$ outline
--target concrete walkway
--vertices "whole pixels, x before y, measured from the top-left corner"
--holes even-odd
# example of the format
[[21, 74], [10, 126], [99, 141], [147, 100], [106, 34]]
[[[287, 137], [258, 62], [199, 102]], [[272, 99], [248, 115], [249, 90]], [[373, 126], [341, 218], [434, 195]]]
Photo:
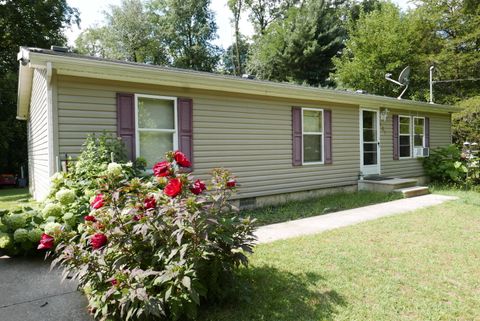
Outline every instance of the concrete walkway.
[[292, 238], [300, 236], [314, 234], [329, 230], [379, 218], [408, 212], [419, 209], [440, 204], [444, 202], [457, 199], [457, 197], [433, 194], [404, 199], [352, 209], [303, 219], [259, 227], [255, 233], [258, 239], [258, 243], [266, 243], [278, 240]]
[[59, 270], [50, 271], [50, 264], [41, 258], [14, 258], [2, 257], [0, 260], [0, 321], [93, 321], [87, 311], [87, 300], [81, 293], [76, 290], [76, 284], [68, 279], [61, 283], [61, 274]]

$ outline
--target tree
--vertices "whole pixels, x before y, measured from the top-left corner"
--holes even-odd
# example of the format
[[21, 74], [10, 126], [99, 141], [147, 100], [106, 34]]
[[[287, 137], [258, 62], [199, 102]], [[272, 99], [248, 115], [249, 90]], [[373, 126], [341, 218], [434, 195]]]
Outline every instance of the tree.
[[398, 7], [391, 3], [386, 2], [376, 10], [369, 13], [361, 12], [357, 22], [347, 24], [349, 37], [340, 57], [332, 58], [336, 69], [333, 76], [340, 86], [348, 88], [365, 90], [369, 93], [392, 96], [399, 87], [385, 80], [385, 73], [391, 73], [396, 76], [406, 65], [417, 66], [414, 42], [410, 37], [410, 22], [407, 15], [402, 13]]
[[458, 104], [458, 106], [464, 108], [461, 112], [453, 114], [452, 119], [452, 131], [453, 141], [458, 144], [468, 141], [472, 143], [480, 144], [480, 95], [463, 101]]
[[123, 0], [120, 6], [110, 6], [109, 11], [104, 12], [105, 17], [107, 22], [105, 26], [89, 28], [80, 35], [75, 42], [76, 48], [79, 53], [113, 59], [144, 63], [163, 64], [167, 63], [167, 59], [161, 39], [155, 34], [156, 30], [156, 26], [152, 23], [150, 14], [146, 10], [142, 0]]
[[333, 69], [332, 59], [343, 47], [343, 42], [346, 36], [344, 26], [339, 22], [338, 7], [344, 2], [324, 0], [318, 1], [310, 0], [298, 7], [294, 6], [289, 9], [284, 18], [271, 23], [266, 30], [265, 34], [254, 39], [255, 43], [248, 64], [249, 72], [254, 73], [258, 78], [280, 81], [288, 81], [313, 85], [331, 85], [329, 75]]
[[[412, 21], [415, 31], [415, 36], [418, 40], [416, 45], [421, 51], [420, 58], [424, 65], [424, 72], [427, 76], [429, 65], [435, 65], [435, 80], [456, 80], [474, 78], [478, 78], [480, 74], [480, 2], [469, 0], [418, 0], [417, 8], [412, 14]], [[466, 99], [480, 94], [479, 81], [471, 81], [467, 80], [435, 84], [435, 102], [444, 103], [454, 103], [462, 99]], [[425, 89], [424, 97], [428, 94]]]
[[2, 88], [0, 96], [0, 172], [10, 171], [18, 173], [20, 164], [25, 164], [27, 159], [27, 148], [26, 123], [16, 120], [16, 108], [18, 73], [18, 64], [16, 56], [20, 46], [26, 46], [48, 48], [52, 45], [64, 45], [66, 41], [63, 30], [73, 24], [78, 24], [79, 20], [78, 11], [68, 5], [66, 0], [33, 1], [27, 0], [5, 0], [0, 2], [0, 44], [0, 88]]
[[300, 2], [300, 0], [245, 0], [246, 5], [250, 11], [250, 21], [253, 23], [256, 33], [260, 35], [264, 35], [267, 28], [271, 23], [277, 20], [284, 18], [285, 13], [293, 6], [294, 6]]
[[412, 69], [409, 88], [405, 96], [415, 100], [428, 100], [429, 92], [428, 74], [430, 65], [435, 65], [435, 80], [455, 80], [451, 82], [434, 84], [435, 103], [453, 103], [479, 94], [478, 81], [464, 80], [478, 77], [480, 73], [480, 5], [474, 1], [468, 0], [418, 0], [416, 9], [404, 13], [388, 1], [369, 13], [361, 12], [358, 20], [350, 22], [348, 28], [349, 38], [341, 57], [333, 59], [337, 70], [334, 75], [340, 86], [356, 89], [366, 89], [369, 93], [393, 96], [399, 88], [383, 79], [386, 72], [396, 75], [406, 66], [410, 65]]
[[239, 75], [243, 74], [240, 53], [240, 40], [241, 36], [239, 28], [239, 25], [243, 8], [244, 0], [228, 0], [228, 5], [234, 16], [233, 20], [235, 36], [235, 49], [236, 59], [235, 63], [234, 74]]
[[[225, 50], [222, 56], [222, 62], [223, 68], [222, 72], [233, 75], [242, 75], [246, 69], [248, 53], [249, 51], [250, 45], [242, 35], [240, 35], [239, 42], [231, 45]], [[240, 66], [240, 73], [238, 73], [237, 65]], [[238, 50], [239, 57], [236, 56]]]
[[149, 5], [152, 17], [157, 29], [156, 31], [164, 41], [173, 66], [183, 68], [206, 71], [213, 71], [219, 60], [219, 48], [210, 43], [217, 37], [216, 32], [217, 28], [214, 18], [214, 14], [209, 8], [210, 0], [186, 0], [182, 1], [172, 0], [153, 0]]

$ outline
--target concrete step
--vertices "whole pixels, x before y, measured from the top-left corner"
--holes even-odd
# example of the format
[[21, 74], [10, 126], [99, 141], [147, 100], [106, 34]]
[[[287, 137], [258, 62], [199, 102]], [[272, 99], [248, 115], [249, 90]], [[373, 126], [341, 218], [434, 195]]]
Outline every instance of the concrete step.
[[398, 189], [413, 187], [417, 185], [417, 180], [415, 179], [393, 178], [388, 179], [380, 180], [370, 180], [366, 179], [358, 181], [358, 189], [363, 190], [383, 192], [391, 192]]
[[395, 189], [394, 192], [402, 193], [404, 197], [405, 198], [409, 198], [424, 195], [429, 194], [429, 188], [425, 186], [413, 186], [415, 187], [410, 187], [398, 189]]

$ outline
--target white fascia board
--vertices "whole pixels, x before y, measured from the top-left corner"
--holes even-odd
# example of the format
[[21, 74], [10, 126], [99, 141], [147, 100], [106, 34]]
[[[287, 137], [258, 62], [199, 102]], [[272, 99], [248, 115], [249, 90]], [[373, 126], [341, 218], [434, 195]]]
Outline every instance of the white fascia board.
[[154, 67], [150, 65], [130, 64], [120, 62], [100, 60], [78, 57], [56, 55], [34, 52], [30, 52], [30, 62], [32, 66], [45, 68], [47, 61], [52, 62], [58, 75], [64, 75], [147, 84], [205, 90], [293, 99], [329, 102], [371, 107], [408, 110], [442, 114], [461, 111], [458, 107], [406, 100], [399, 100], [395, 98], [361, 94], [344, 91], [300, 86], [291, 84], [236, 78], [229, 76], [184, 70]]

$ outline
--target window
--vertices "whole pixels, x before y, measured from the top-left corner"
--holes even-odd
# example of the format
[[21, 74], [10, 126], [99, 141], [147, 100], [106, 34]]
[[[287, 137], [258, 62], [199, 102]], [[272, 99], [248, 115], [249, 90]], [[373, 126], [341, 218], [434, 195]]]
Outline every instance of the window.
[[154, 164], [163, 158], [166, 151], [177, 150], [177, 113], [176, 98], [172, 97], [168, 97], [145, 95], [135, 95], [136, 99], [135, 114], [136, 112], [136, 156], [144, 158], [147, 163], [147, 168], [151, 168]]
[[399, 154], [400, 158], [406, 158], [411, 157], [411, 118], [407, 116], [399, 116]]
[[302, 108], [302, 129], [303, 141], [303, 163], [323, 163], [323, 147], [324, 143], [323, 126], [324, 128], [323, 119], [323, 109], [316, 109]]
[[414, 125], [414, 148], [421, 148], [425, 147], [425, 119], [422, 117], [413, 117]]

